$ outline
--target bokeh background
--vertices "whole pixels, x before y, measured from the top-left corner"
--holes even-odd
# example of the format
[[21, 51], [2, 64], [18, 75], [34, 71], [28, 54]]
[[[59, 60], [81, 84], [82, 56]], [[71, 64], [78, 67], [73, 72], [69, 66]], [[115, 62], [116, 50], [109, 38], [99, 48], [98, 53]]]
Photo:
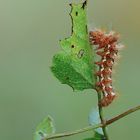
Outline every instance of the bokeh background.
[[[0, 139], [5, 140], [31, 140], [37, 124], [46, 116], [50, 115], [54, 118], [56, 127], [58, 132], [77, 129], [88, 125], [88, 115], [92, 108], [96, 107], [97, 99], [95, 91], [91, 90], [87, 90], [80, 92], [73, 93], [72, 89], [66, 85], [62, 85], [53, 75], [50, 70], [52, 56], [60, 50], [58, 40], [70, 36], [71, 30], [71, 21], [69, 16], [70, 8], [68, 4], [71, 2], [79, 2], [75, 0], [0, 0]], [[120, 33], [122, 42], [127, 47], [121, 52], [122, 57], [116, 69], [116, 73], [114, 76], [115, 86], [119, 94], [117, 99], [112, 105], [105, 109], [106, 118], [109, 118], [129, 108], [140, 104], [140, 33], [140, 0], [89, 0], [88, 9], [88, 19], [90, 28], [97, 27], [109, 30], [113, 29]], [[139, 139], [140, 135], [139, 131], [140, 127], [140, 112], [135, 113], [130, 115], [109, 126], [108, 129], [111, 140], [126, 140]], [[89, 132], [68, 138], [62, 138], [65, 140], [79, 140], [93, 135]]]

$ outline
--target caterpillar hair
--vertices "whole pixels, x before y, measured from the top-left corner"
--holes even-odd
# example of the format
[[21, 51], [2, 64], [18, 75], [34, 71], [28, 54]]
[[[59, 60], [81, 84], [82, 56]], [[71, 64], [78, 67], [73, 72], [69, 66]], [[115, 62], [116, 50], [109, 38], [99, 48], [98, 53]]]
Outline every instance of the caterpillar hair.
[[96, 83], [96, 87], [103, 93], [103, 97], [100, 102], [99, 104], [104, 107], [105, 107], [112, 103], [112, 102], [116, 96], [116, 94], [113, 87], [112, 82], [112, 72], [115, 61], [118, 55], [118, 53], [123, 47], [124, 46], [118, 43], [119, 35], [116, 33], [112, 31], [108, 33], [106, 33], [103, 31], [99, 29], [95, 29], [97, 30], [92, 31], [91, 30], [89, 34], [90, 40], [91, 45], [95, 45], [97, 46], [95, 50], [97, 55], [101, 57], [100, 61], [94, 63], [99, 67], [99, 68], [96, 74], [98, 77], [98, 82]]

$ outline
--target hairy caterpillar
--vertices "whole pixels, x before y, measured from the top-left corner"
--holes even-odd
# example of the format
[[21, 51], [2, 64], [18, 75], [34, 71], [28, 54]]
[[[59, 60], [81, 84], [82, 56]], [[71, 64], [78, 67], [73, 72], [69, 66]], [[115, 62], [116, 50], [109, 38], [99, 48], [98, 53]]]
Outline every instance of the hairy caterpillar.
[[112, 70], [116, 59], [118, 55], [118, 51], [124, 46], [118, 43], [119, 35], [116, 33], [112, 31], [107, 34], [101, 30], [97, 29], [94, 31], [90, 31], [89, 35], [90, 37], [90, 41], [91, 45], [97, 45], [96, 52], [96, 54], [100, 56], [101, 57], [100, 61], [99, 61], [94, 64], [98, 65], [99, 69], [96, 73], [96, 74], [98, 77], [98, 82], [96, 83], [96, 87], [103, 92], [103, 97], [100, 102], [100, 105], [105, 107], [112, 103], [112, 102], [116, 96], [116, 94], [112, 85]]

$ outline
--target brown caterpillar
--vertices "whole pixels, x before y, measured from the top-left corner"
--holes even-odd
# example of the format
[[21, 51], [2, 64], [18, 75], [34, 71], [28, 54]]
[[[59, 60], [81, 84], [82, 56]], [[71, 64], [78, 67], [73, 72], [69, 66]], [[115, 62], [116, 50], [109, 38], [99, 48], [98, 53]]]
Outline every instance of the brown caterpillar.
[[116, 96], [114, 89], [112, 85], [112, 70], [114, 65], [115, 59], [116, 59], [118, 55], [118, 51], [124, 46], [120, 44], [118, 44], [119, 35], [112, 31], [107, 34], [101, 30], [98, 29], [89, 33], [91, 46], [92, 45], [97, 45], [96, 52], [96, 54], [100, 56], [101, 57], [100, 61], [99, 61], [94, 64], [98, 65], [99, 69], [96, 73], [96, 74], [98, 77], [98, 82], [96, 83], [96, 87], [100, 90], [101, 90], [103, 94], [103, 98], [101, 100], [99, 104], [104, 107], [107, 106], [112, 103], [112, 102]]

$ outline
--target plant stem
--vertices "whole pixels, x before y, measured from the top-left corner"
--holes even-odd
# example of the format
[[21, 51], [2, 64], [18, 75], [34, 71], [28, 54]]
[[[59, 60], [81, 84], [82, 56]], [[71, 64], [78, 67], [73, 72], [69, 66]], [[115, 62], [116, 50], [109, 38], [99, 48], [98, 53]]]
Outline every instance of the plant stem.
[[102, 106], [99, 105], [101, 104], [99, 104], [101, 100], [101, 93], [100, 91], [99, 93], [97, 89], [98, 98], [98, 104], [99, 114], [101, 122], [103, 125], [103, 127], [102, 128], [105, 139], [105, 140], [109, 140], [109, 137], [107, 133], [106, 126], [105, 124], [104, 126], [105, 122], [103, 115], [103, 110]]
[[71, 132], [67, 132], [56, 134], [51, 135], [44, 138], [43, 140], [47, 140], [59, 138], [66, 137], [82, 133], [88, 131], [90, 131], [96, 129], [100, 127], [103, 127], [109, 125], [122, 118], [138, 110], [140, 110], [140, 105], [138, 106], [137, 106], [126, 111], [121, 114], [118, 115], [106, 121], [105, 120], [103, 124], [101, 123], [96, 125], [90, 126], [77, 130]]

